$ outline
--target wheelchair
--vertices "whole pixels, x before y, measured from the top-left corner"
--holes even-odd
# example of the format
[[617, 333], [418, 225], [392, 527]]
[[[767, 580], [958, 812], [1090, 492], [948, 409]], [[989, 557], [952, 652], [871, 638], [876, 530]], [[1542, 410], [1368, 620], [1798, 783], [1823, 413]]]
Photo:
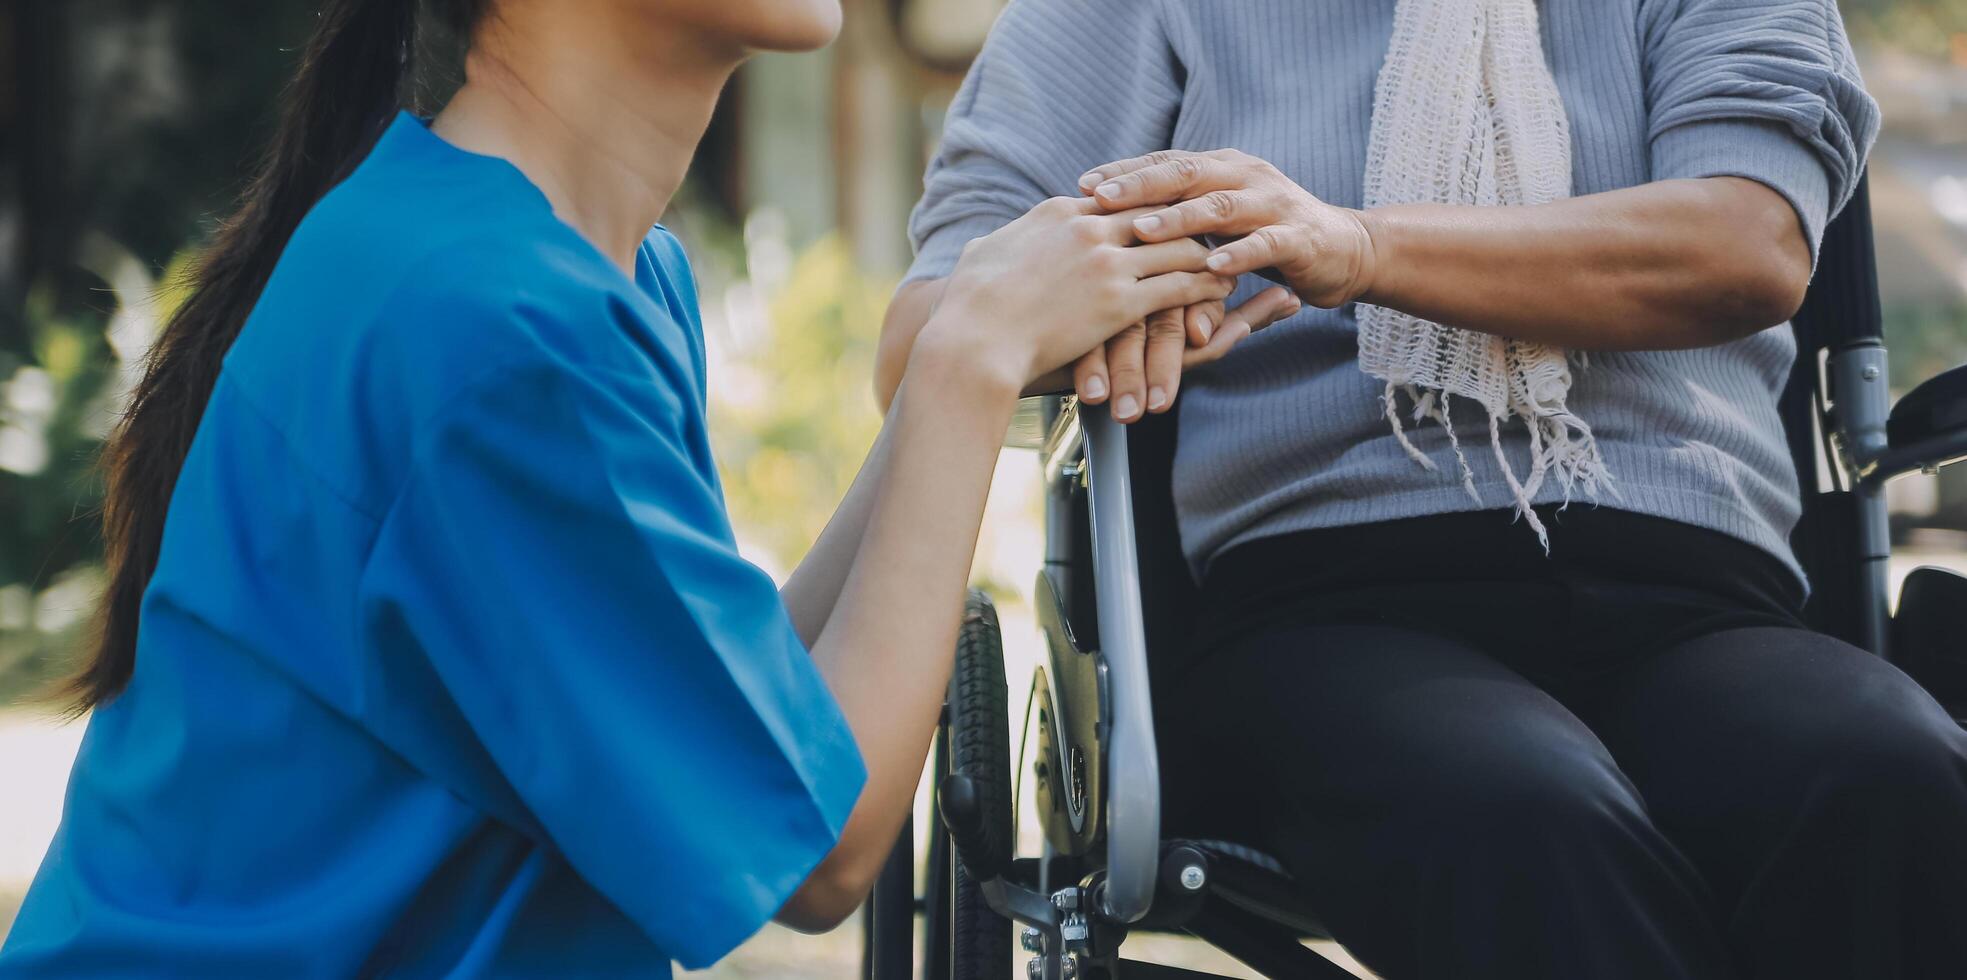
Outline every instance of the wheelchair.
[[[1351, 977], [1301, 941], [1331, 938], [1276, 860], [1236, 842], [1163, 838], [1151, 684], [1156, 652], [1184, 642], [1184, 610], [1194, 609], [1196, 589], [1178, 544], [1169, 477], [1174, 445], [1173, 414], [1121, 426], [1104, 411], [1080, 412], [1069, 397], [1026, 399], [1009, 443], [1039, 449], [1046, 489], [1046, 554], [1033, 594], [1048, 661], [1034, 672], [1025, 717], [1032, 791], [1045, 845], [1039, 857], [1014, 855], [1017, 780], [1010, 759], [1010, 704], [996, 619], [987, 595], [971, 593], [958, 646], [954, 675], [933, 751], [926, 887], [919, 898], [914, 887], [914, 832], [905, 830], [863, 914], [863, 980], [903, 980], [914, 975], [914, 919], [924, 918], [922, 976], [928, 980], [999, 980], [1014, 973], [1014, 930], [1031, 980], [1172, 980], [1216, 975], [1121, 958], [1122, 941], [1139, 930], [1186, 932], [1273, 979]], [[1889, 531], [1882, 487], [1893, 477], [1967, 458], [1967, 364], [1930, 379], [1889, 406], [1869, 203], [1863, 181], [1852, 201], [1826, 231], [1815, 281], [1793, 323], [1800, 355], [1779, 403], [1805, 498], [1792, 545], [1814, 584], [1806, 615], [1813, 627], [1891, 659], [1967, 722], [1967, 577], [1940, 568], [1919, 568], [1905, 581], [1896, 613], [1888, 608]]]

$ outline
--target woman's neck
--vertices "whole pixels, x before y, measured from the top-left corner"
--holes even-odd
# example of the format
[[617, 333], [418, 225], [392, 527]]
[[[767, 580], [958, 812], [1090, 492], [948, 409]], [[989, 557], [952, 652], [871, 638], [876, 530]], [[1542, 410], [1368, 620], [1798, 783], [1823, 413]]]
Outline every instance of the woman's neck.
[[[466, 63], [467, 81], [433, 123], [435, 133], [459, 148], [509, 160], [542, 190], [558, 216], [631, 274], [637, 249], [680, 185], [724, 85], [744, 57], [742, 50], [709, 44], [682, 31], [655, 30], [647, 22], [611, 26], [591, 19], [538, 17], [496, 19], [481, 29]], [[506, 36], [525, 38], [524, 44], [502, 44]]]

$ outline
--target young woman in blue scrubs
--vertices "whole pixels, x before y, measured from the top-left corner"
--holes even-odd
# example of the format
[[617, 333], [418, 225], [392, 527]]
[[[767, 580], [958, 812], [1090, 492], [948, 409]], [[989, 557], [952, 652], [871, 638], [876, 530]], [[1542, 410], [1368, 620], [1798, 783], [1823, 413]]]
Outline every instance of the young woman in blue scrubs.
[[93, 716], [71, 780], [63, 823], [0, 956], [0, 976], [660, 975], [713, 962], [773, 916], [801, 928], [830, 928], [859, 903], [906, 815], [947, 680], [962, 596], [997, 449], [1020, 388], [1154, 311], [1226, 296], [1194, 242], [1131, 247], [1130, 217], [1060, 199], [971, 247], [914, 350], [900, 399], [836, 518], [782, 590], [737, 555], [705, 436], [705, 357], [691, 274], [675, 239], [654, 225], [682, 177], [724, 82], [751, 50], [816, 47], [837, 29], [837, 0], [455, 0], [425, 4], [470, 42], [466, 84], [431, 124], [396, 111], [419, 14], [404, 0], [330, 0], [305, 53], [269, 156], [159, 343], [107, 460], [109, 587], [100, 642], [74, 689]]

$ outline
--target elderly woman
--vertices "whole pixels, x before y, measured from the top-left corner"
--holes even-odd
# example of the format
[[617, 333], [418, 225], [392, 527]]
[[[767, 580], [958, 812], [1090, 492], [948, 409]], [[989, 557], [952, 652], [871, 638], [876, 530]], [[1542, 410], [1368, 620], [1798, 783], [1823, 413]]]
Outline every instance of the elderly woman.
[[1788, 546], [1799, 496], [1775, 403], [1797, 349], [1786, 321], [1802, 299], [1823, 227], [1851, 195], [1877, 126], [1832, 0], [1255, 0], [1209, 3], [1017, 0], [1006, 11], [956, 99], [912, 227], [919, 256], [888, 318], [883, 380], [889, 383], [963, 247], [1051, 195], [1088, 195], [1110, 211], [1151, 206], [1132, 223], [1142, 241], [1205, 240], [1216, 272], [1268, 274], [1308, 308], [1203, 367], [1223, 346], [1296, 303], [1251, 275], [1230, 302], [1166, 311], [1078, 363], [1072, 383], [1126, 422], [1184, 399], [1173, 479], [1183, 545], [1203, 590], [1178, 711], [1162, 711], [1176, 829], [1241, 838], [1276, 853], [1358, 957], [1388, 978], [1961, 977], [1967, 962], [1967, 737], [1921, 689], [1887, 663], [1801, 625], [1805, 579]]

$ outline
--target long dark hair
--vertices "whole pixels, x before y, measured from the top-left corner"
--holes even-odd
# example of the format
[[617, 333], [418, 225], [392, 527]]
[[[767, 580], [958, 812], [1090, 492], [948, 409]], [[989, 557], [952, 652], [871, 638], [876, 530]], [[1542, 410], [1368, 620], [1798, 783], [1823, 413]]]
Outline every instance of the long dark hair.
[[106, 495], [101, 515], [107, 578], [94, 646], [64, 688], [69, 704], [77, 713], [107, 701], [124, 689], [134, 669], [140, 600], [157, 564], [166, 513], [173, 489], [226, 354], [258, 299], [280, 255], [304, 215], [367, 154], [398, 108], [415, 95], [412, 64], [419, 52], [419, 9], [427, 6], [431, 24], [452, 39], [467, 37], [487, 0], [323, 0], [316, 24], [282, 97], [276, 130], [234, 213], [222, 223], [189, 277], [188, 297], [171, 317], [147, 356], [140, 382], [101, 456]]

